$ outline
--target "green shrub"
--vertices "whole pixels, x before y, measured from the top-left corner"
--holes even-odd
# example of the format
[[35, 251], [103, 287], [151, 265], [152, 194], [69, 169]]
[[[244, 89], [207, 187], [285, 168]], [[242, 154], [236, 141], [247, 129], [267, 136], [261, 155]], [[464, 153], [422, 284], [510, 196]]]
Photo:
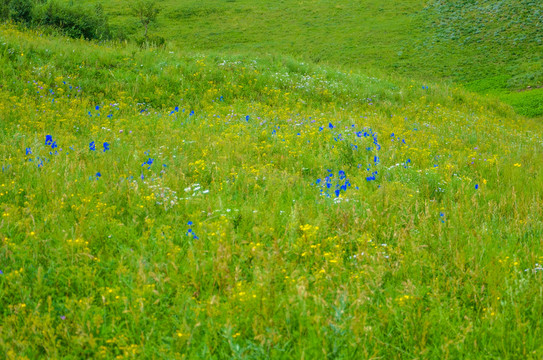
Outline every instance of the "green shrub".
[[3, 0], [7, 5], [8, 10], [9, 14], [9, 18], [17, 22], [20, 22], [28, 24], [32, 21], [32, 11], [34, 4], [34, 0]]
[[53, 0], [49, 1], [45, 0], [0, 0], [0, 20], [9, 20], [29, 26], [50, 26], [73, 38], [98, 39], [110, 38], [110, 32], [108, 24], [108, 20], [100, 4], [96, 5], [94, 9], [78, 5], [69, 5]]
[[9, 19], [9, 8], [10, 0], [0, 0], [0, 21], [10, 20]]
[[51, 26], [59, 29], [68, 36], [73, 38], [98, 39], [104, 39], [110, 37], [108, 22], [101, 5], [97, 5], [92, 11], [87, 8], [79, 5], [68, 5], [62, 4], [56, 1], [50, 1], [42, 5], [35, 6], [33, 14], [33, 20], [36, 25], [40, 25]]

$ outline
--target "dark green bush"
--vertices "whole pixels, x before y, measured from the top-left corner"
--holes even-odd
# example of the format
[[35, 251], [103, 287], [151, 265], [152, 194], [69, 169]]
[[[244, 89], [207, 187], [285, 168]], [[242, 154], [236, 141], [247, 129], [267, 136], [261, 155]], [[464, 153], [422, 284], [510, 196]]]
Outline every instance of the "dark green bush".
[[9, 7], [10, 1], [8, 0], [0, 0], [0, 21], [10, 20], [9, 19]]
[[11, 20], [28, 24], [32, 21], [32, 11], [34, 4], [34, 0], [0, 0], [0, 18], [3, 20]]
[[103, 39], [110, 38], [110, 33], [107, 19], [100, 4], [91, 9], [78, 5], [66, 5], [53, 0], [48, 2], [34, 7], [33, 16], [33, 20], [34, 24], [43, 26], [43, 25], [57, 28], [68, 36], [75, 38], [96, 39]]

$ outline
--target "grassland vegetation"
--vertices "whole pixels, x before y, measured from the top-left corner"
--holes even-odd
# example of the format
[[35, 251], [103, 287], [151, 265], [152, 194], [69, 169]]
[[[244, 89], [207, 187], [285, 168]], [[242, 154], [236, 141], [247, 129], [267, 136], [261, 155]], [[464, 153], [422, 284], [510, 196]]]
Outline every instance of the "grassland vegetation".
[[[107, 1], [87, 0], [75, 4], [68, 0], [1, 0], [0, 11], [3, 16], [31, 26], [44, 25], [51, 26], [70, 36], [91, 39], [131, 39], [141, 46], [163, 46], [170, 42], [172, 49], [184, 51], [217, 52], [227, 55], [234, 53], [251, 56], [255, 53], [294, 57], [299, 61], [307, 61], [341, 67], [345, 70], [355, 69], [381, 77], [391, 73], [422, 81], [441, 81], [445, 79], [464, 86], [469, 90], [497, 98], [513, 106], [521, 114], [534, 117], [543, 116], [543, 2], [531, 0], [477, 1], [405, 0], [399, 3], [372, 0], [360, 1], [301, 1], [285, 0], [277, 2], [246, 0], [229, 1], [163, 0], [159, 2], [143, 0], [130, 5], [120, 0]], [[49, 8], [48, 16], [44, 16], [43, 8]], [[101, 11], [90, 11], [94, 5]], [[140, 9], [134, 17], [134, 7]]]
[[[360, 1], [350, 0], [339, 2], [330, 0], [312, 1], [299, 1], [287, 0], [270, 2], [261, 0], [209, 1], [189, 0], [185, 1], [163, 0], [158, 3], [163, 10], [158, 16], [155, 24], [149, 28], [150, 33], [164, 38], [174, 49], [186, 52], [216, 52], [224, 54], [241, 54], [251, 57], [255, 54], [286, 55], [301, 61], [337, 66], [346, 71], [354, 69], [379, 77], [385, 77], [391, 73], [415, 79], [420, 82], [449, 80], [470, 90], [498, 98], [510, 104], [521, 114], [534, 117], [542, 115], [542, 90], [521, 91], [542, 87], [543, 42], [543, 2], [531, 0], [478, 0], [440, 1], [404, 0], [400, 2], [388, 2], [373, 0]], [[141, 26], [137, 19], [131, 16], [124, 1], [112, 0], [103, 5], [110, 19], [112, 29], [128, 38], [139, 38]], [[96, 4], [97, 0], [84, 0], [83, 4]]]
[[[224, 49], [185, 53], [172, 47], [142, 49], [134, 44], [96, 43], [3, 24], [0, 29], [0, 351], [7, 359], [30, 358], [371, 358], [542, 358], [543, 300], [542, 122], [522, 117], [493, 97], [474, 94], [461, 87], [393, 75], [379, 77], [357, 70], [348, 71], [283, 55], [224, 54]], [[165, 9], [157, 19], [157, 28], [170, 11], [173, 3], [161, 2]], [[232, 8], [251, 5], [235, 1]]]

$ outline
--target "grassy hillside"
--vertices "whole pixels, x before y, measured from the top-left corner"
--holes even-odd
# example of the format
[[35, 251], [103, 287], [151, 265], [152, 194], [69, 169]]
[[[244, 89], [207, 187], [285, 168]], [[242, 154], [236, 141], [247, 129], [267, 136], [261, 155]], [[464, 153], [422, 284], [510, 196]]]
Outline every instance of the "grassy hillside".
[[[464, 85], [471, 90], [497, 97], [513, 106], [519, 113], [530, 116], [543, 116], [543, 89], [536, 89], [543, 86], [543, 2], [530, 0], [485, 0], [439, 1], [405, 0], [398, 2], [369, 0], [361, 1], [279, 1], [245, 0], [227, 1], [163, 0], [158, 2], [163, 9], [151, 32], [165, 37], [172, 47], [178, 47], [189, 53], [195, 51], [215, 51], [226, 53], [290, 55], [301, 60], [342, 66], [346, 69], [357, 69], [369, 74], [400, 74], [423, 81], [451, 80]], [[112, 0], [103, 4], [111, 19], [112, 27], [128, 36], [141, 36], [141, 25], [131, 16], [124, 1]], [[88, 0], [83, 3], [97, 3]]]
[[542, 126], [538, 121], [518, 117], [511, 109], [491, 99], [441, 84], [405, 80], [392, 76], [382, 79], [275, 56], [182, 55], [168, 50], [101, 45], [2, 27], [0, 34], [0, 350], [8, 358], [367, 358], [542, 358], [543, 297], [541, 188], [543, 183]]

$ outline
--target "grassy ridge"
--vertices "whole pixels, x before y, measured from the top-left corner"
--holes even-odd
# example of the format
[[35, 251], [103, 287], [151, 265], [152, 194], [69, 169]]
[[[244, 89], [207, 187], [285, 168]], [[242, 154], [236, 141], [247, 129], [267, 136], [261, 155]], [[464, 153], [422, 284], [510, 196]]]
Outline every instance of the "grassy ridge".
[[540, 358], [543, 301], [541, 185], [543, 181], [541, 123], [517, 117], [508, 107], [457, 88], [393, 78], [384, 80], [297, 62], [288, 58], [211, 55], [185, 56], [161, 50], [99, 45], [2, 27], [0, 31], [0, 165], [0, 351], [8, 358], [68, 357], [123, 358], [360, 358], [451, 357]]
[[543, 86], [543, 4], [537, 1], [527, 0], [512, 0], [497, 2], [488, 0], [451, 2], [441, 1], [430, 2], [425, 11], [432, 23], [426, 28], [431, 35], [423, 43], [431, 63], [441, 64], [440, 76], [450, 76], [457, 81], [464, 83], [468, 89], [497, 96], [515, 108], [519, 113], [530, 116], [541, 116], [543, 112], [543, 93], [541, 89], [535, 90], [531, 89]]
[[[248, 0], [226, 1], [182, 1], [164, 0], [159, 3], [163, 10], [151, 32], [165, 37], [172, 45], [190, 52], [196, 51], [225, 53], [289, 55], [301, 60], [342, 66], [346, 69], [356, 69], [379, 76], [392, 72], [422, 81], [434, 81], [446, 79], [465, 85], [468, 89], [497, 97], [513, 106], [519, 113], [529, 116], [543, 116], [543, 98], [539, 89], [536, 96], [530, 92], [518, 92], [528, 87], [535, 88], [543, 85], [543, 6], [541, 2], [530, 0], [509, 0], [497, 2], [490, 0], [449, 2], [412, 0], [398, 2], [366, 1], [288, 1], [273, 2]], [[103, 5], [110, 16], [113, 28], [120, 29], [128, 36], [141, 33], [140, 26], [135, 18], [130, 16], [123, 1], [113, 0]]]

